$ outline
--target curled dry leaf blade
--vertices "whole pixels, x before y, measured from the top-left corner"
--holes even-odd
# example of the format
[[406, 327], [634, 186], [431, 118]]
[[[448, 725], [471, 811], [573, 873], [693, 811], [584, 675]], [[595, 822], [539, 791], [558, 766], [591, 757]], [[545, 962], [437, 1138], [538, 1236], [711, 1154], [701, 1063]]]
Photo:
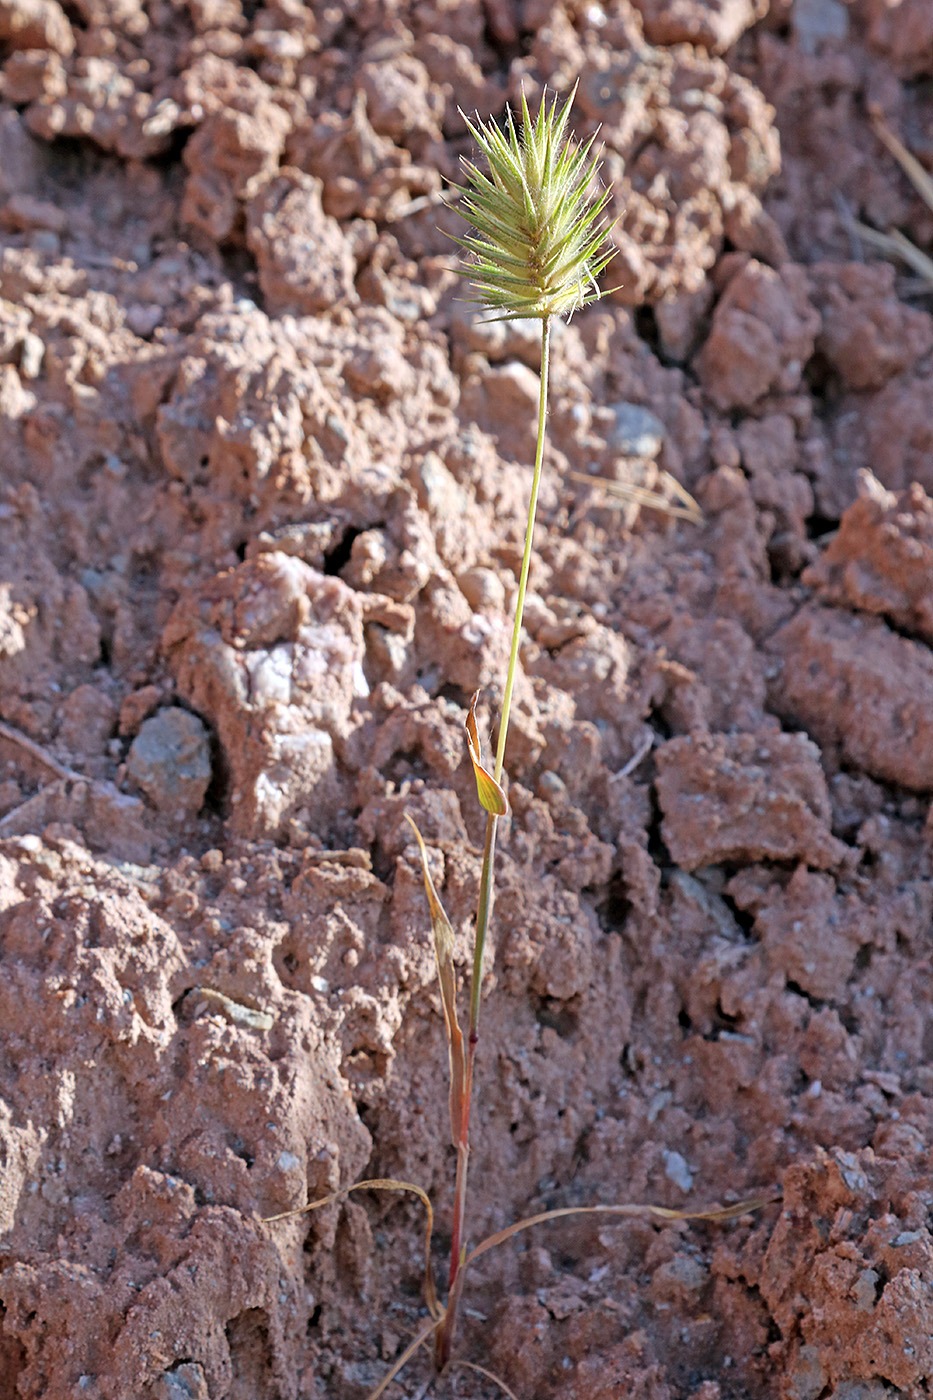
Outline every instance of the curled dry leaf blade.
[[456, 974], [453, 959], [454, 932], [431, 877], [425, 843], [415, 821], [406, 813], [406, 819], [414, 832], [419, 848], [423, 877], [430, 910], [434, 940], [434, 949], [448, 1045], [450, 1074], [450, 1117], [453, 1146], [460, 1143], [466, 1087], [466, 1068], [463, 1038], [457, 1013]]
[[425, 1244], [425, 1268], [424, 1283], [425, 1297], [432, 1321], [431, 1326], [444, 1314], [437, 1297], [431, 1258], [431, 1245], [433, 1233], [433, 1207], [427, 1194], [419, 1185], [391, 1178], [377, 1178], [365, 1180], [337, 1190], [300, 1208], [264, 1218], [263, 1223], [270, 1224], [314, 1211], [344, 1199], [354, 1192], [364, 1190], [380, 1190], [415, 1194], [425, 1207], [426, 1213]]
[[781, 1199], [781, 1194], [775, 1191], [741, 1201], [732, 1206], [701, 1211], [680, 1210], [647, 1204], [598, 1205], [586, 1207], [567, 1207], [544, 1212], [517, 1222], [488, 1237], [469, 1253], [464, 1262], [464, 1267], [491, 1249], [533, 1226], [557, 1219], [580, 1215], [599, 1214], [621, 1217], [638, 1217], [651, 1216], [665, 1220], [701, 1220], [721, 1222], [754, 1212]]

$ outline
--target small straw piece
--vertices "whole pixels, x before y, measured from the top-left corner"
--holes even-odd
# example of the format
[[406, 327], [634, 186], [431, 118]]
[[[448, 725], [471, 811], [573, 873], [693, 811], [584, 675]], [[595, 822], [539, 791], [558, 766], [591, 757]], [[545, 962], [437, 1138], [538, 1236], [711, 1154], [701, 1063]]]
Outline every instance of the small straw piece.
[[933, 211], [933, 178], [901, 141], [879, 111], [871, 115], [872, 127], [879, 138], [899, 163], [904, 172], [928, 207]]
[[625, 504], [637, 504], [698, 525], [704, 522], [703, 513], [698, 503], [670, 473], [661, 470], [660, 481], [679, 500], [680, 504], [673, 502], [663, 493], [632, 483], [575, 472], [569, 473], [570, 479], [581, 484], [596, 486]]
[[[847, 209], [843, 208], [842, 217], [851, 237], [862, 240], [866, 244], [890, 258], [902, 261], [918, 274], [925, 286], [919, 290], [925, 291], [927, 286], [933, 286], [933, 260], [898, 230], [893, 228], [883, 233], [855, 219]], [[928, 208], [933, 212], [933, 178], [903, 143], [880, 112], [876, 110], [870, 113], [871, 126], [878, 138], [896, 160]]]
[[904, 262], [918, 274], [924, 283], [933, 285], [933, 260], [898, 230], [892, 230], [888, 233], [883, 233], [853, 219], [850, 226], [865, 243], [892, 258], [896, 258]]

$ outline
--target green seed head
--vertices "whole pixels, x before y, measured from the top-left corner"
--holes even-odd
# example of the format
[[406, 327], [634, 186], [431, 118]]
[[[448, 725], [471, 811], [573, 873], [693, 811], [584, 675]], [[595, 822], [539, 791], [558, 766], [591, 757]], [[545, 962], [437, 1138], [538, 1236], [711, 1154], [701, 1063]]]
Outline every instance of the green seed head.
[[593, 198], [589, 188], [598, 169], [591, 156], [593, 138], [581, 147], [565, 134], [574, 93], [559, 110], [556, 97], [549, 106], [544, 92], [536, 121], [531, 118], [523, 90], [520, 134], [508, 108], [504, 133], [492, 122], [465, 120], [489, 168], [488, 176], [464, 159], [469, 184], [462, 191], [461, 210], [476, 232], [457, 241], [470, 253], [465, 269], [479, 294], [473, 299], [486, 307], [494, 320], [567, 315], [601, 297], [595, 281], [614, 255], [606, 249], [608, 190]]

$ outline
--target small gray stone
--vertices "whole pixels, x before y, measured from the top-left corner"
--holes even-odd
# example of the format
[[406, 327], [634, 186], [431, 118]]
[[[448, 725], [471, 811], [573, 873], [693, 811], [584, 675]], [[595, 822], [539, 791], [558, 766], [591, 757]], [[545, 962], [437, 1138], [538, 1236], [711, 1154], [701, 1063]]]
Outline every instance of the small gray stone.
[[164, 318], [164, 309], [159, 305], [152, 303], [133, 303], [126, 309], [126, 325], [136, 335], [141, 338], [149, 338]]
[[792, 22], [801, 51], [806, 54], [814, 54], [825, 39], [845, 40], [848, 34], [849, 18], [846, 6], [838, 0], [794, 0], [792, 11]]
[[205, 1373], [201, 1365], [191, 1362], [185, 1362], [162, 1373], [152, 1388], [152, 1400], [207, 1400], [208, 1390]]
[[800, 1347], [795, 1360], [788, 1371], [786, 1383], [789, 1400], [815, 1400], [826, 1388], [826, 1375], [820, 1360], [819, 1349], [812, 1345], [805, 1345]]
[[658, 456], [666, 433], [665, 427], [655, 414], [641, 406], [626, 402], [621, 402], [610, 406], [616, 423], [611, 427], [607, 437], [608, 446], [622, 456], [653, 459]]
[[693, 1181], [693, 1175], [686, 1160], [681, 1153], [673, 1150], [666, 1150], [663, 1155], [664, 1172], [670, 1181], [686, 1193], [690, 1191]]
[[211, 779], [210, 740], [208, 729], [196, 716], [177, 707], [162, 710], [142, 724], [128, 754], [127, 769], [130, 776], [159, 811], [182, 818], [195, 815], [202, 806]]

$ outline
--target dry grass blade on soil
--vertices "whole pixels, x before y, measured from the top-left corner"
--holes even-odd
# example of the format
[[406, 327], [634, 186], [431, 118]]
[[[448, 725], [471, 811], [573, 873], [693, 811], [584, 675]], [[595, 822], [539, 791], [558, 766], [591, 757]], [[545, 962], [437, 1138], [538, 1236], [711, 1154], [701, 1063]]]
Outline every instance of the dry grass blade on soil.
[[703, 512], [693, 496], [670, 473], [662, 470], [659, 475], [661, 484], [669, 494], [633, 483], [576, 472], [569, 473], [569, 479], [581, 484], [595, 487], [605, 492], [611, 499], [610, 503], [622, 506], [632, 504], [657, 511], [673, 518], [681, 519], [700, 526], [704, 520]]
[[264, 1223], [269, 1224], [315, 1211], [342, 1200], [354, 1192], [371, 1189], [414, 1194], [421, 1200], [426, 1210], [424, 1288], [426, 1302], [433, 1322], [444, 1313], [437, 1297], [431, 1257], [431, 1245], [433, 1234], [434, 1212], [430, 1199], [425, 1191], [415, 1184], [391, 1178], [373, 1178], [349, 1185], [295, 1210], [287, 1211], [264, 1219]]
[[[775, 1190], [723, 1207], [714, 1207], [703, 1210], [682, 1210], [641, 1203], [613, 1204], [559, 1208], [539, 1213], [516, 1222], [488, 1237], [463, 1256], [458, 1277], [462, 1280], [468, 1266], [489, 1251], [528, 1229], [561, 1219], [590, 1215], [600, 1215], [618, 1218], [652, 1218], [661, 1221], [705, 1221], [719, 1223], [738, 1218], [781, 1200], [781, 1193]], [[378, 1190], [415, 1194], [426, 1208], [424, 1290], [429, 1316], [374, 1390], [369, 1393], [366, 1400], [377, 1400], [421, 1347], [442, 1328], [448, 1310], [437, 1299], [431, 1259], [434, 1214], [430, 1199], [418, 1185], [389, 1178], [374, 1178], [340, 1189], [299, 1209], [265, 1218], [265, 1223], [272, 1223], [312, 1212], [344, 1199], [352, 1193], [364, 1190]], [[475, 1371], [497, 1384], [513, 1400], [517, 1399], [505, 1382], [486, 1369], [468, 1361], [455, 1360], [450, 1365]]]
[[429, 868], [427, 849], [419, 829], [407, 812], [405, 816], [414, 833], [418, 844], [425, 887], [430, 909], [434, 941], [435, 959], [444, 1017], [449, 1056], [450, 1089], [449, 1108], [453, 1145], [457, 1147], [463, 1127], [464, 1101], [467, 1088], [467, 1073], [463, 1037], [458, 1017], [456, 975], [453, 959], [454, 931], [437, 893]]
[[[855, 219], [848, 212], [844, 212], [844, 220], [852, 234], [888, 257], [906, 263], [919, 276], [926, 290], [933, 288], [933, 259], [919, 248], [897, 229], [882, 232]], [[871, 113], [872, 126], [879, 139], [895, 158], [925, 204], [933, 211], [933, 178], [901, 141], [880, 112]]]
[[697, 1211], [678, 1210], [649, 1204], [602, 1204], [586, 1207], [566, 1207], [544, 1212], [517, 1222], [490, 1236], [468, 1254], [464, 1265], [471, 1263], [492, 1248], [530, 1227], [558, 1219], [581, 1215], [596, 1214], [633, 1218], [651, 1217], [668, 1221], [704, 1220], [711, 1222], [724, 1222], [756, 1211], [781, 1199], [780, 1192], [774, 1191], [743, 1200], [731, 1206]]

